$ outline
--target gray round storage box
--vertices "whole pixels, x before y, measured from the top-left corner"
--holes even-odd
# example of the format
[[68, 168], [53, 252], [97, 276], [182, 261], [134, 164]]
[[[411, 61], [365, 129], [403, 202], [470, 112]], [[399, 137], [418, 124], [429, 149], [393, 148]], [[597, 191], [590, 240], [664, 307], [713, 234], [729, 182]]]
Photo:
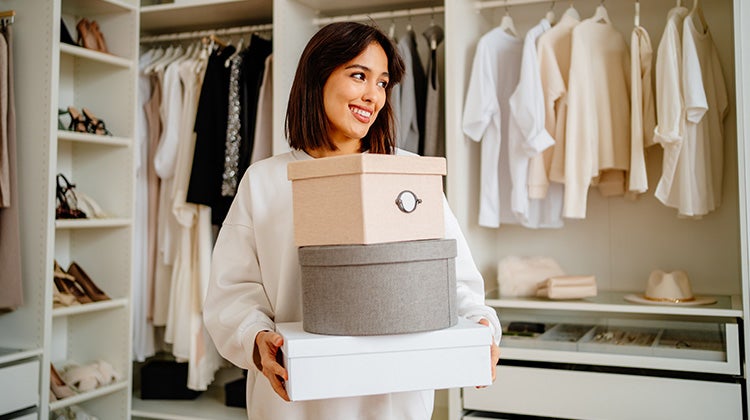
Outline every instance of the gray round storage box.
[[437, 239], [386, 243], [367, 245], [335, 245], [302, 247], [298, 249], [302, 275], [303, 307], [303, 330], [317, 334], [358, 336], [408, 333], [441, 329], [451, 327], [457, 323], [455, 266], [456, 240]]

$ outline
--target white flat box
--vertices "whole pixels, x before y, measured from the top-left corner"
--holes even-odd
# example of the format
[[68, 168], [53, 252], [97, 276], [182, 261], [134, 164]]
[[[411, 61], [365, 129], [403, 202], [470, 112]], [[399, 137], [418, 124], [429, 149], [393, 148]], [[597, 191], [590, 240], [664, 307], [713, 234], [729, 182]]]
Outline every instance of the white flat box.
[[356, 245], [444, 238], [444, 226], [442, 177], [446, 172], [445, 158], [412, 156], [369, 154], [365, 153], [291, 162], [287, 168], [288, 179], [292, 181], [295, 242], [298, 247], [318, 245]]
[[303, 330], [301, 322], [277, 324], [277, 332], [284, 337], [283, 358], [289, 377], [286, 387], [290, 400], [297, 401], [381, 394], [385, 393], [486, 385], [491, 384], [490, 353], [491, 334], [488, 327], [460, 318], [456, 326], [440, 330], [408, 334], [369, 336], [331, 336], [308, 333]]

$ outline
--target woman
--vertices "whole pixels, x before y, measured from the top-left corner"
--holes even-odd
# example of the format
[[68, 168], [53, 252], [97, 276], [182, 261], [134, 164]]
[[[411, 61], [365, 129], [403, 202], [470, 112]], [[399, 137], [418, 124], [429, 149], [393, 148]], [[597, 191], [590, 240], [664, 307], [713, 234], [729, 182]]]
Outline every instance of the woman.
[[[388, 37], [376, 28], [356, 23], [334, 23], [324, 27], [310, 40], [301, 57], [290, 94], [286, 120], [286, 132], [292, 151], [256, 163], [248, 169], [241, 182], [235, 199], [222, 227], [214, 249], [211, 280], [204, 308], [206, 325], [220, 353], [237, 366], [248, 369], [247, 400], [249, 417], [267, 419], [430, 419], [433, 407], [434, 391], [424, 391], [290, 403], [284, 385], [288, 372], [275, 360], [284, 339], [275, 332], [275, 322], [302, 321], [300, 270], [294, 239], [291, 184], [286, 177], [287, 162], [337, 155], [366, 152], [386, 154], [405, 153], [396, 150], [393, 143], [394, 124], [388, 97], [393, 85], [399, 82], [404, 72], [403, 62]], [[492, 329], [495, 343], [499, 340], [500, 328], [495, 312], [483, 303], [483, 281], [472, 260], [466, 243], [450, 210], [446, 210], [446, 237], [456, 239], [458, 244], [457, 273], [459, 315], [487, 325]], [[499, 351], [494, 343], [491, 348], [493, 377]], [[329, 219], [320, 223], [335, 223], [335, 214]]]

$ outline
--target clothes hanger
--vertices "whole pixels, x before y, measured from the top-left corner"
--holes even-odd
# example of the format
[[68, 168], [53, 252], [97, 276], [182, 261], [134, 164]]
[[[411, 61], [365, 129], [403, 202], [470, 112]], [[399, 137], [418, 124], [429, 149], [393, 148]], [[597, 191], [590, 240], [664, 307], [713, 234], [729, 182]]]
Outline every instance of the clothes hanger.
[[510, 14], [508, 5], [506, 6], [505, 15], [502, 17], [499, 28], [509, 34], [517, 38], [519, 37], [515, 28], [513, 19]]
[[[705, 33], [708, 28], [702, 9], [700, 5], [699, 0], [694, 0], [693, 7], [689, 13], [688, 16], [692, 18], [696, 16], [699, 18], [697, 23], [701, 24], [700, 25], [700, 32]], [[692, 20], [695, 22], [695, 19]]]
[[436, 50], [438, 46], [444, 39], [444, 34], [443, 29], [439, 26], [432, 23], [423, 33], [423, 35], [428, 42], [429, 46], [432, 51]]
[[635, 5], [635, 10], [634, 23], [635, 27], [640, 27], [640, 5], [639, 0], [636, 0]]
[[606, 9], [604, 6], [604, 0], [602, 0], [600, 4], [596, 9], [594, 16], [591, 18], [597, 23], [607, 23], [607, 24], [611, 23]]
[[573, 4], [573, 0], [570, 0], [569, 6], [566, 10], [564, 14], [575, 19], [576, 20], [580, 21], [580, 15], [578, 11], [575, 8]]
[[160, 65], [163, 63], [171, 62], [174, 56], [179, 52], [176, 46], [169, 44], [164, 51], [164, 52], [158, 59], [154, 60], [149, 64], [144, 71], [145, 74], [152, 74], [164, 67]]
[[164, 57], [163, 60], [155, 64], [152, 70], [153, 72], [157, 72], [164, 71], [166, 67], [182, 58], [184, 54], [184, 50], [182, 46], [178, 45], [178, 46], [174, 47], [171, 55]]
[[555, 19], [555, 13], [554, 11], [555, 1], [552, 1], [550, 7], [545, 16], [545, 18], [550, 24], [551, 25], [554, 23]]
[[229, 68], [231, 64], [232, 59], [241, 53], [243, 45], [243, 42], [244, 38], [240, 37], [235, 51], [226, 59], [224, 64], [225, 68]]

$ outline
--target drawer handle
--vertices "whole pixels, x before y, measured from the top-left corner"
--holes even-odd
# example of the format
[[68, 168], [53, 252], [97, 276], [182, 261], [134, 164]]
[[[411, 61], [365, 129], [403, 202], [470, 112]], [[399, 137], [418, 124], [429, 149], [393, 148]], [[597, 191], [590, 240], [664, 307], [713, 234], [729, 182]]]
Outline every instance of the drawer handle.
[[422, 200], [416, 196], [416, 194], [408, 190], [403, 190], [397, 197], [395, 201], [396, 204], [401, 211], [405, 213], [411, 213], [416, 209], [418, 204], [422, 203]]

